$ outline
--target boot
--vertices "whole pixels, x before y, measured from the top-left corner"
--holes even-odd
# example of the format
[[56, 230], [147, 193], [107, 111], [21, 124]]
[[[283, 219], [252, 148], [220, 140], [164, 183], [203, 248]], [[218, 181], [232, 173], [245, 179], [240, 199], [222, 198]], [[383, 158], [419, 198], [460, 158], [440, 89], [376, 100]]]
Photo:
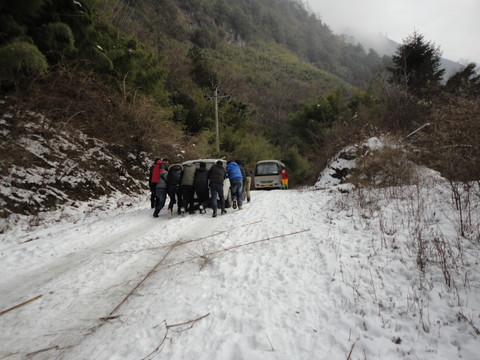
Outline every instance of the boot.
[[223, 215], [227, 213], [226, 209], [225, 211], [225, 207], [223, 204], [221, 207], [221, 215]]
[[213, 213], [212, 217], [217, 217], [217, 208], [215, 207], [213, 207]]

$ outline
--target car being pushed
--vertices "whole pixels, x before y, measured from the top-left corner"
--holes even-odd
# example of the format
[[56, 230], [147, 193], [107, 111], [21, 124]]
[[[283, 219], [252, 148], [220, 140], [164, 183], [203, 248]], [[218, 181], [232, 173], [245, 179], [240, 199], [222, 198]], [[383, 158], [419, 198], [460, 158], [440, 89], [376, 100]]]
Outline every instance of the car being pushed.
[[[226, 168], [227, 162], [225, 159], [197, 159], [193, 160], [190, 160], [182, 162], [182, 165], [189, 164], [194, 164], [197, 169], [200, 168], [200, 165], [203, 161], [206, 165], [206, 168], [209, 172], [211, 168], [218, 160], [222, 162], [224, 168]], [[224, 189], [225, 207], [228, 208], [231, 206], [231, 199], [230, 182], [228, 178], [225, 178], [224, 183]], [[195, 193], [194, 199], [196, 203], [198, 203], [198, 199]], [[211, 198], [211, 193], [210, 196]]]

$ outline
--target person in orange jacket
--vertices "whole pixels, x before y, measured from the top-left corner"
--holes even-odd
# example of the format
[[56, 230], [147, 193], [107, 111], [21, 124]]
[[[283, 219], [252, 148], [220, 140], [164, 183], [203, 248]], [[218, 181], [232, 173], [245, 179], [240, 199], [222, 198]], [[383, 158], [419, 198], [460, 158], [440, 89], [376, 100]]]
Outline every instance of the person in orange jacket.
[[282, 179], [283, 189], [288, 189], [288, 180], [289, 174], [285, 167], [283, 168], [281, 172]]

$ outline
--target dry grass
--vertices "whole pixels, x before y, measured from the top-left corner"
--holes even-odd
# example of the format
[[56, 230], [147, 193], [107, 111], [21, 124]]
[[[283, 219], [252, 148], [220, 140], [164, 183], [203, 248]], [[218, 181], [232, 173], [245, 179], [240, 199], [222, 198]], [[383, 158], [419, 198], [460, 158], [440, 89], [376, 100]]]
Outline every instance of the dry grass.
[[414, 164], [408, 159], [408, 155], [403, 148], [391, 146], [387, 145], [381, 149], [372, 151], [357, 159], [357, 166], [352, 172], [349, 181], [357, 186], [372, 187], [387, 187], [408, 185], [412, 183], [412, 177], [414, 173]]

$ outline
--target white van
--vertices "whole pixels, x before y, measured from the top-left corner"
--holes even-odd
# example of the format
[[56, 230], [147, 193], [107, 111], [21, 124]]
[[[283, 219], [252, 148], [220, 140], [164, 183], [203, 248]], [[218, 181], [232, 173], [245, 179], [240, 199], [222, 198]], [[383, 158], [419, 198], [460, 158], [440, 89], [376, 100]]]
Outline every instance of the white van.
[[[227, 161], [223, 159], [197, 159], [195, 160], [191, 160], [185, 161], [181, 164], [183, 165], [188, 164], [194, 164], [198, 170], [199, 167], [200, 169], [200, 163], [205, 162], [207, 171], [209, 171], [212, 166], [218, 161], [222, 161], [224, 169], [225, 167], [226, 169]], [[224, 183], [224, 189], [225, 207], [228, 208], [231, 206], [231, 201], [230, 182], [228, 178], [225, 178]], [[197, 201], [198, 200], [195, 194], [195, 201]]]
[[282, 180], [281, 171], [286, 167], [283, 163], [277, 160], [263, 160], [258, 162], [257, 162], [254, 175], [254, 181], [255, 189], [282, 189]]

